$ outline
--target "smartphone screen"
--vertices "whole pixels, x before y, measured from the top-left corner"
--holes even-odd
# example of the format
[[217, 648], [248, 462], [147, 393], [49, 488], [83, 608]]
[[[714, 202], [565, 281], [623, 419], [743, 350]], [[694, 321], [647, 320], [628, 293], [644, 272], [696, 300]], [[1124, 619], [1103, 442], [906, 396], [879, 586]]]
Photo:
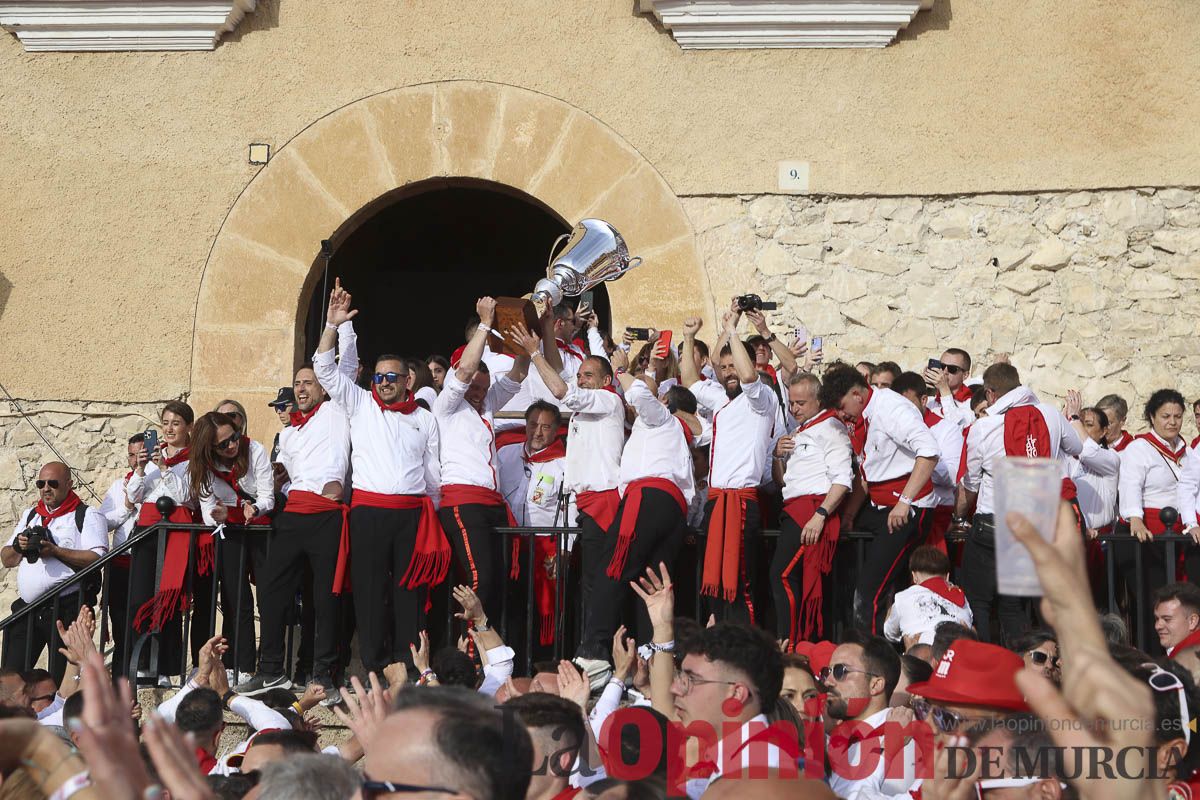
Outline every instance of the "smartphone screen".
[[816, 350], [821, 350], [823, 347], [823, 337], [813, 337], [811, 341], [811, 349], [815, 351]]
[[932, 358], [928, 360], [928, 368], [933, 369], [943, 369], [944, 367], [943, 363], [938, 359], [934, 359]]
[[593, 290], [587, 290], [581, 294], [579, 303], [577, 307], [577, 311], [581, 311], [585, 310], [589, 311], [594, 308], [594, 294]]

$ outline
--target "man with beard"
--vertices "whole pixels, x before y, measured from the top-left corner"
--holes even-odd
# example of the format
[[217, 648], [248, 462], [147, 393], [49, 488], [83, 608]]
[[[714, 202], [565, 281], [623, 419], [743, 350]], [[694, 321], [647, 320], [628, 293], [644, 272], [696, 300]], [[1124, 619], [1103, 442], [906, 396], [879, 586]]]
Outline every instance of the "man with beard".
[[755, 368], [753, 351], [737, 339], [736, 329], [741, 315], [735, 302], [724, 318], [724, 346], [718, 349], [717, 382], [703, 380], [696, 369], [692, 344], [702, 324], [698, 317], [685, 320], [683, 356], [680, 360], [682, 380], [700, 404], [713, 410], [713, 440], [710, 448], [709, 497], [702, 526], [707, 536], [700, 593], [710, 599], [719, 619], [735, 618], [754, 624], [755, 616], [750, 588], [754, 581], [755, 558], [746, 555], [755, 552], [761, 528], [757, 489], [767, 469], [768, 450], [778, 406], [772, 389], [761, 380]]
[[291, 425], [281, 432], [278, 458], [290, 482], [285, 509], [273, 519], [266, 573], [258, 579], [261, 621], [259, 671], [252, 679], [236, 687], [237, 693], [254, 697], [275, 688], [290, 688], [292, 684], [284, 672], [285, 625], [307, 563], [313, 576], [313, 600], [315, 612], [315, 637], [313, 659], [313, 679], [324, 687], [328, 705], [341, 701], [332, 675], [337, 659], [337, 629], [340, 616], [339, 578], [345, 573], [349, 544], [345, 522], [344, 485], [349, 467], [350, 428], [344, 409], [329, 401], [311, 365], [305, 365], [296, 371], [293, 386], [297, 411], [291, 412]]
[[[918, 743], [915, 738], [905, 742], [902, 750], [888, 751], [905, 739], [886, 731], [884, 724], [890, 721], [903, 724], [912, 720], [903, 710], [893, 710], [888, 706], [901, 674], [901, 661], [891, 644], [881, 637], [851, 631], [833, 653], [829, 663], [817, 676], [827, 691], [825, 713], [826, 721], [834, 723], [829, 735], [827, 751], [831, 767], [829, 783], [835, 794], [842, 798], [867, 798], [906, 792], [916, 778], [914, 767]], [[871, 772], [864, 777], [855, 777], [866, 769], [867, 763], [872, 765]]]

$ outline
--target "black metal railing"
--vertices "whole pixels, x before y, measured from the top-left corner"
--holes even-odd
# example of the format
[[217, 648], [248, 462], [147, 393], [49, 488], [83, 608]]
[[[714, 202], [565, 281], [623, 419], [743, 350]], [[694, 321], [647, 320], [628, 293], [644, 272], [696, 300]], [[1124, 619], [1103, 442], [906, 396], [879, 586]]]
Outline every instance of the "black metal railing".
[[[55, 625], [63, 598], [102, 577], [96, 613], [102, 644], [112, 638], [111, 622], [122, 618], [123, 663], [113, 663], [113, 672], [136, 680], [139, 670], [156, 682], [160, 675], [162, 629], [134, 632], [133, 569], [128, 574], [123, 615], [113, 616], [111, 585], [114, 561], [156, 544], [155, 595], [160, 586], [168, 536], [173, 532], [186, 532], [191, 536], [184, 592], [195, 599], [197, 537], [214, 527], [163, 520], [132, 535], [129, 539], [31, 603], [0, 621], [0, 637], [25, 624], [25, 669], [33, 667], [39, 654], [33, 652], [33, 626], [39, 623], [39, 612], [49, 609], [48, 653], [56, 655], [59, 644]], [[579, 561], [566, 551], [566, 538], [581, 531], [577, 528], [498, 527], [498, 534], [522, 540], [522, 584], [503, 593], [498, 629], [503, 639], [520, 653], [526, 675], [530, 674], [538, 647], [534, 638], [537, 620], [534, 574], [539, 567], [533, 540], [549, 533], [558, 537], [554, 610], [556, 636], [550, 650], [555, 660], [573, 655], [581, 634], [581, 601], [571, 590], [580, 573]], [[1106, 550], [1105, 587], [1100, 596], [1107, 599], [1107, 610], [1126, 613], [1134, 644], [1144, 649], [1150, 634], [1145, 551], [1141, 545], [1133, 547], [1133, 575], [1118, 572], [1112, 544], [1130, 546], [1136, 541], [1126, 533], [1098, 537]], [[842, 533], [833, 572], [827, 577], [826, 608], [826, 636], [836, 639], [851, 622], [846, 594], [854, 583], [836, 579], [838, 575], [857, 575], [873, 533], [851, 531]], [[238, 576], [247, 574], [246, 537], [237, 537], [237, 545], [217, 536], [210, 593], [205, 609], [188, 602], [180, 612], [180, 674], [187, 675], [189, 661], [194, 662], [194, 649], [189, 645], [193, 626], [200, 623], [206, 632], [216, 630], [223, 572], [221, 565], [229, 546], [237, 546]], [[444, 610], [444, 626], [439, 624], [434, 646], [452, 644], [464, 630], [455, 617], [449, 589], [456, 581], [453, 575], [432, 591], [431, 604]], [[220, 608], [225, 619], [232, 619], [230, 648], [235, 669], [244, 647], [256, 648], [257, 642], [239, 642], [239, 612], [255, 598], [244, 594], [245, 581], [240, 579], [232, 608]], [[1175, 581], [1177, 555], [1193, 540], [1180, 534], [1157, 535], [1146, 547], [1162, 547], [1167, 582]], [[682, 604], [700, 620], [702, 605], [699, 598], [702, 538], [692, 535], [692, 564], [681, 561], [675, 569], [693, 571], [694, 587]], [[285, 670], [293, 674], [300, 613], [287, 631]], [[760, 557], [763, 562], [779, 531], [763, 530]], [[225, 526], [229, 530], [266, 535], [270, 526]], [[945, 539], [952, 544], [964, 542], [968, 535], [951, 533]], [[520, 597], [524, 615], [514, 614], [513, 598]], [[519, 632], [511, 628], [515, 616], [522, 623]], [[145, 647], [150, 647], [146, 660], [141, 657]], [[1127, 597], [1117, 594], [1122, 587]]]

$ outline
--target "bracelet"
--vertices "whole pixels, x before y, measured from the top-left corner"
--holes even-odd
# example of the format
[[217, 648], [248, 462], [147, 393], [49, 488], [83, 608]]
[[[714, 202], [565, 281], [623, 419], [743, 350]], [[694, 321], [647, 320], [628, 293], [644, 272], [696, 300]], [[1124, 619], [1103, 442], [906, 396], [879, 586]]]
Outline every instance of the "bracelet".
[[907, 504], [911, 506], [915, 500], [903, 494], [898, 495], [898, 502]]
[[304, 710], [299, 701], [299, 699], [293, 703], [291, 707], [299, 714], [303, 717]]
[[328, 322], [325, 323], [325, 328], [335, 330], [339, 329], [338, 328], [338, 326]]
[[58, 788], [47, 800], [66, 800], [81, 790], [89, 786], [89, 772], [85, 770], [71, 777]]
[[426, 685], [430, 679], [436, 680], [436, 673], [431, 669], [428, 668], [422, 671], [418, 680], [418, 685]]
[[477, 326], [477, 330], [490, 334], [492, 333], [492, 329], [487, 325], [481, 323]]
[[673, 653], [675, 648], [675, 644], [674, 640], [662, 643], [652, 642], [646, 645], [649, 650], [653, 653]]
[[772, 332], [769, 337], [765, 337], [764, 341], [769, 344], [775, 342], [777, 339], [777, 335]]

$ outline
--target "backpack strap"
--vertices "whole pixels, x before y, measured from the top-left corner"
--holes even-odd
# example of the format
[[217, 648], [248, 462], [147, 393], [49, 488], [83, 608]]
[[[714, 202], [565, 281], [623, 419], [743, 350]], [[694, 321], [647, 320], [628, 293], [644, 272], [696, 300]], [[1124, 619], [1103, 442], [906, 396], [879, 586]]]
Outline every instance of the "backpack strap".
[[37, 515], [36, 506], [32, 507], [29, 512], [26, 518], [25, 523], [26, 529], [31, 524], [33, 520]]
[[78, 532], [82, 535], [85, 518], [89, 507], [85, 505], [81, 502], [76, 508], [74, 513], [75, 523]]

